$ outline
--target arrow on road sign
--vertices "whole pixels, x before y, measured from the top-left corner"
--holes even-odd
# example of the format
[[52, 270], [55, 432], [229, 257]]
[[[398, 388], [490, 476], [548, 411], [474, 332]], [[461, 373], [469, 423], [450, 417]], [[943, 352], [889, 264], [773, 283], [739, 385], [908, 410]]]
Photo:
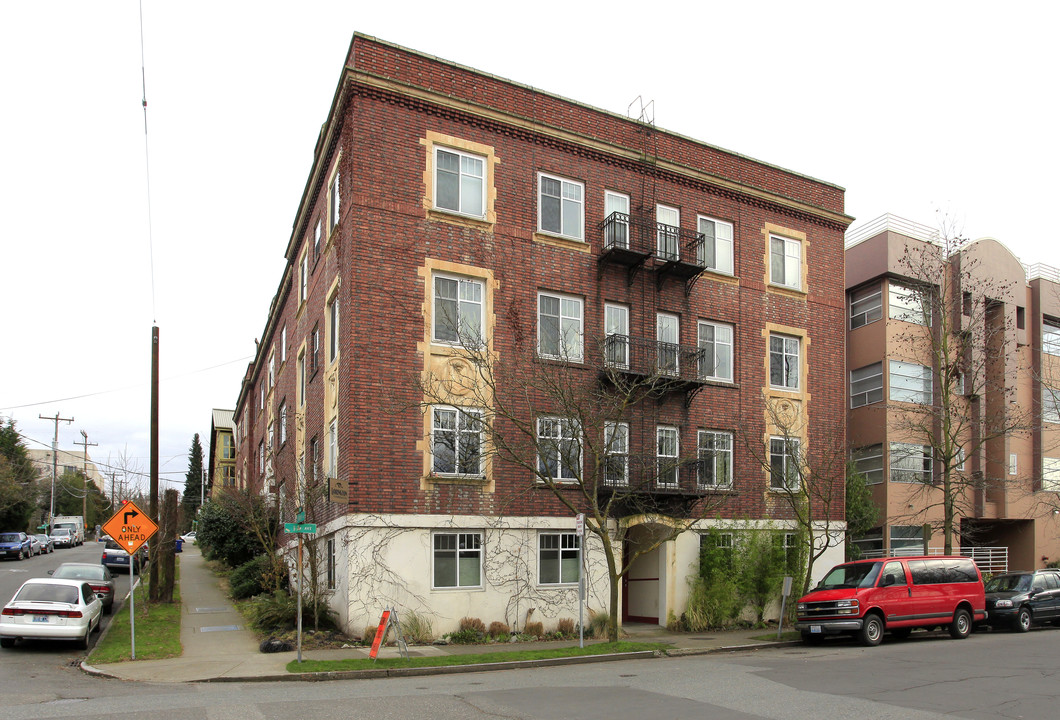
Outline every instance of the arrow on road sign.
[[123, 524], [129, 524], [129, 516], [135, 517], [139, 514], [134, 510], [124, 513]]

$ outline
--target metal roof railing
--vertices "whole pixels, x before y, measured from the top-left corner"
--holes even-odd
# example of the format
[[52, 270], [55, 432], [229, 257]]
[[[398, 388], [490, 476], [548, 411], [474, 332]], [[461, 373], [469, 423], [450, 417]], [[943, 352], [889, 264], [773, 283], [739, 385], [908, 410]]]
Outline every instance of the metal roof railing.
[[849, 249], [857, 244], [888, 230], [919, 240], [935, 244], [940, 244], [940, 237], [937, 229], [908, 220], [892, 214], [888, 213], [849, 230], [845, 236], [845, 248]]

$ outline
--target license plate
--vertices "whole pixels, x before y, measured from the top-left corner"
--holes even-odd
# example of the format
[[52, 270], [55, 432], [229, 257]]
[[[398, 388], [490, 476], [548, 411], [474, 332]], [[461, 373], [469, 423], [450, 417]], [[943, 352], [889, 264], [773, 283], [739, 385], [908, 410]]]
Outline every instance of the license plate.
[[36, 623], [45, 623], [49, 622], [49, 617], [45, 615], [34, 615], [32, 621]]
[[810, 628], [810, 632], [813, 634], [820, 634], [822, 631], [822, 627], [819, 625], [811, 625]]

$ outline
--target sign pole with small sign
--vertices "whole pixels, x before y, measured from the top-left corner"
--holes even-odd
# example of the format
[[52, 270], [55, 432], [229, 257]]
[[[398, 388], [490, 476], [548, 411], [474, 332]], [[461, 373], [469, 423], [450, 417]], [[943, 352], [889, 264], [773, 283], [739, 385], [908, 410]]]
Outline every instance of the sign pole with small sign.
[[134, 598], [136, 554], [139, 550], [158, 530], [157, 524], [133, 502], [125, 502], [114, 515], [103, 524], [102, 530], [129, 554], [130, 601], [131, 659], [136, 660], [135, 645], [135, 617]]
[[585, 515], [582, 513], [578, 513], [575, 518], [576, 524], [576, 532], [579, 551], [579, 647], [584, 648], [583, 610], [585, 603], [584, 560], [584, 533]]

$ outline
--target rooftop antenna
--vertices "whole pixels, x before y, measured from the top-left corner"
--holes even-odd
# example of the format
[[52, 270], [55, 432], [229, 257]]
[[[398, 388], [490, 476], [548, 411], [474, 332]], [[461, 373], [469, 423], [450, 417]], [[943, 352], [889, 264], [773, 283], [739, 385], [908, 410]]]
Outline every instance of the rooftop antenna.
[[[654, 100], [651, 100], [646, 103], [640, 94], [627, 106], [627, 117], [634, 119], [643, 124], [654, 126]], [[637, 110], [636, 115], [634, 115], [634, 105]]]

